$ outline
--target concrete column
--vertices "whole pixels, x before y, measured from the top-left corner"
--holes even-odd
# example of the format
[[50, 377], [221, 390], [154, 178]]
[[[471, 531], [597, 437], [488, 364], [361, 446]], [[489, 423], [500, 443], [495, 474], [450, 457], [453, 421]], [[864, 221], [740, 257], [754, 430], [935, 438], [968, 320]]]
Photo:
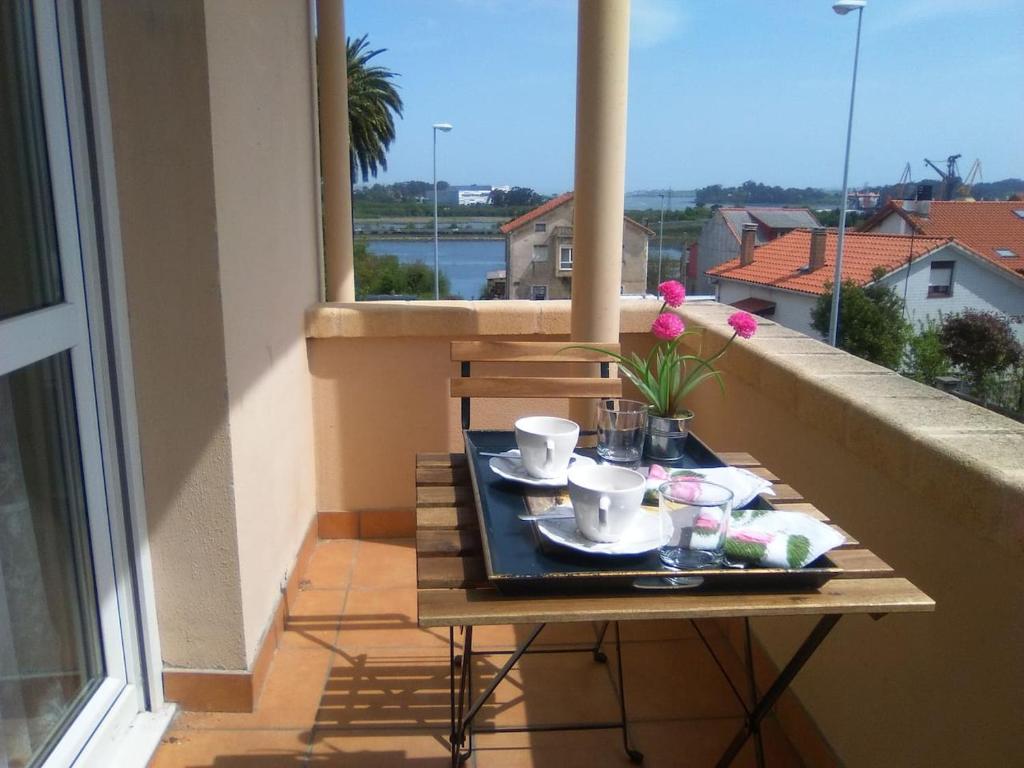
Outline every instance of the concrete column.
[[326, 281], [326, 297], [328, 301], [355, 301], [351, 189], [352, 185], [349, 146], [346, 38], [344, 24], [344, 0], [317, 0], [317, 57], [322, 177], [323, 183], [324, 244]]
[[[624, 202], [624, 186], [630, 7], [628, 0], [579, 0], [575, 168], [574, 254], [572, 284], [571, 337], [574, 341], [613, 342], [619, 339], [619, 324]], [[593, 407], [584, 401], [571, 403], [570, 414], [580, 424], [590, 424]]]

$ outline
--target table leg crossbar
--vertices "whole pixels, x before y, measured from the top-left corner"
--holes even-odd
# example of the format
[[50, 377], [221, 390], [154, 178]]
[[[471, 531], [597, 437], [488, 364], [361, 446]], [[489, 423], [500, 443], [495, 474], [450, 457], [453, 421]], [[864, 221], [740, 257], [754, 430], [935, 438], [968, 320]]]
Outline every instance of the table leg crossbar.
[[[601, 648], [610, 622], [604, 622], [593, 647], [575, 648], [559, 648], [531, 650], [531, 646], [547, 624], [539, 624], [519, 646], [511, 652], [493, 651], [481, 652], [476, 655], [494, 655], [508, 653], [509, 657], [484, 690], [472, 701], [472, 688], [473, 626], [466, 627], [463, 653], [460, 657], [455, 654], [454, 626], [449, 628], [450, 685], [450, 734], [452, 766], [456, 768], [469, 758], [474, 749], [474, 733], [535, 732], [550, 731], [622, 729], [623, 745], [630, 760], [637, 765], [643, 762], [643, 755], [630, 745], [626, 707], [619, 624], [615, 622], [615, 634], [618, 698], [620, 717], [619, 721], [513, 726], [474, 726], [474, 720], [486, 702], [524, 654], [540, 653], [591, 652], [597, 662], [605, 662], [607, 658]], [[458, 667], [458, 692], [455, 686]]]

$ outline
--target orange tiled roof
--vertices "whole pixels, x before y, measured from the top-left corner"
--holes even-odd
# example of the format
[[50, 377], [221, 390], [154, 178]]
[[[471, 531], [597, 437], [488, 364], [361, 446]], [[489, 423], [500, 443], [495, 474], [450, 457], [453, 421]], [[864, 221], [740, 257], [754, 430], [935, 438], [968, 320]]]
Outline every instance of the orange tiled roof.
[[[816, 295], [824, 294], [824, 284], [833, 280], [834, 275], [837, 232], [833, 230], [827, 231], [825, 249], [825, 266], [813, 271], [804, 271], [809, 262], [811, 230], [800, 228], [754, 249], [754, 263], [741, 267], [738, 258], [706, 271], [708, 275]], [[952, 238], [928, 237], [888, 234], [847, 233], [844, 241], [843, 264], [843, 280], [853, 280], [862, 285], [870, 282], [872, 270], [880, 266], [890, 271], [949, 242]]]
[[[999, 266], [1024, 275], [1024, 219], [1014, 211], [1024, 211], [1024, 201], [931, 201], [927, 217], [914, 211], [904, 209], [897, 203], [891, 203], [862, 227], [866, 232], [889, 214], [899, 215], [910, 223], [921, 234], [936, 237], [952, 237]], [[1008, 249], [1016, 255], [1009, 258], [998, 255], [995, 249]]]
[[[505, 234], [512, 232], [557, 208], [574, 198], [574, 192], [566, 192], [548, 201], [518, 217], [507, 222], [499, 227], [499, 231]], [[650, 236], [654, 234], [652, 230], [629, 217], [624, 215], [625, 221], [643, 230]]]

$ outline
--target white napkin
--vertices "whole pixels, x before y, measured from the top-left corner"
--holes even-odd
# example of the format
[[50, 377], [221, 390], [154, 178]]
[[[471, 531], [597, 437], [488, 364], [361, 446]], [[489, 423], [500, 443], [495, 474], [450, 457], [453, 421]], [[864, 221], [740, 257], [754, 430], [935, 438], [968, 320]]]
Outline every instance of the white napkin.
[[738, 508], [746, 505], [761, 493], [774, 495], [770, 482], [745, 469], [733, 467], [725, 467], [690, 469], [667, 469], [657, 464], [639, 471], [647, 476], [647, 489], [644, 502], [657, 504], [657, 488], [669, 479], [680, 476], [699, 477], [727, 488], [732, 491], [734, 498], [734, 507]]
[[771, 510], [734, 510], [725, 542], [725, 554], [730, 559], [769, 567], [788, 568], [802, 568], [826, 552], [845, 543], [844, 536], [830, 526], [803, 513]]

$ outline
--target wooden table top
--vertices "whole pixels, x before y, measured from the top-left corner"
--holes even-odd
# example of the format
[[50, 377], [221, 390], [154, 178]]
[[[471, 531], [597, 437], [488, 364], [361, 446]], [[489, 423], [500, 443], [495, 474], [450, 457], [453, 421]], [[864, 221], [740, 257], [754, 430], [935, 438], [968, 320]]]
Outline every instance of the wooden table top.
[[[843, 530], [848, 542], [828, 555], [843, 572], [817, 589], [782, 590], [760, 589], [756, 592], [702, 593], [698, 591], [633, 592], [627, 595], [531, 596], [505, 596], [488, 584], [468, 469], [464, 454], [418, 454], [416, 466], [417, 500], [417, 571], [419, 623], [422, 627], [643, 619], [691, 619], [813, 614], [883, 614], [934, 611], [935, 602]], [[831, 524], [827, 517], [748, 453], [718, 453], [719, 457], [729, 465], [745, 468], [773, 482], [776, 495], [769, 498], [775, 508], [806, 513]]]

